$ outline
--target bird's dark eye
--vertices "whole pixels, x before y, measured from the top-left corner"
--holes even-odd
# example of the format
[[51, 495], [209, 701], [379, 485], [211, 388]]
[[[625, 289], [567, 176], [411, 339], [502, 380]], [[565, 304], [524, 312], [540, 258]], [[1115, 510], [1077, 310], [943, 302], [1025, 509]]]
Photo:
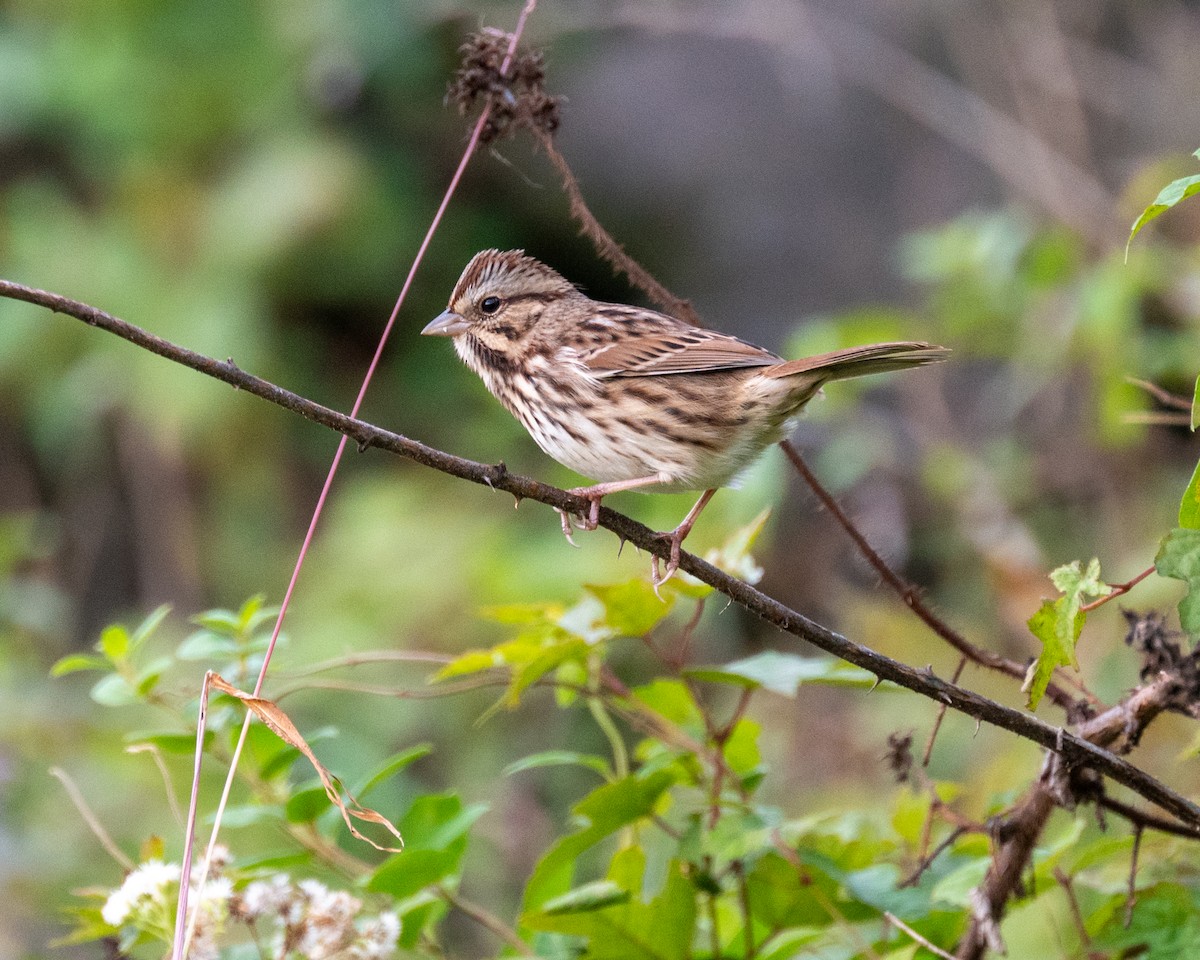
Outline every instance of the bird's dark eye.
[[488, 296], [479, 302], [479, 309], [485, 314], [493, 314], [497, 312], [501, 305], [501, 301], [499, 297], [495, 296]]

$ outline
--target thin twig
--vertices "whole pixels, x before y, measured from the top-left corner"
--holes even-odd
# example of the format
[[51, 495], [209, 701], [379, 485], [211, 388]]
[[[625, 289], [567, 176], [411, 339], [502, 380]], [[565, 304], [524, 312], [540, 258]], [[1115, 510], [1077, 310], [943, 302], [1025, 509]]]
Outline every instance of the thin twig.
[[1145, 391], [1165, 406], [1178, 410], [1190, 413], [1192, 408], [1192, 403], [1186, 398], [1172, 393], [1154, 383], [1130, 376], [1126, 376], [1126, 382]]
[[953, 956], [935, 945], [889, 911], [885, 911], [883, 915], [888, 922], [926, 949], [945, 960], [956, 960]]
[[1089, 612], [1126, 593], [1156, 571], [1156, 566], [1152, 565], [1125, 583], [1107, 585], [1113, 590], [1107, 595], [1099, 598], [1080, 607], [1080, 612]]
[[1102, 795], [1095, 800], [1099, 806], [1129, 820], [1133, 824], [1145, 829], [1151, 829], [1168, 834], [1200, 841], [1200, 828], [1155, 816], [1116, 799]]
[[435, 889], [438, 894], [457, 909], [473, 919], [492, 932], [523, 956], [536, 956], [534, 950], [507, 924], [482, 906], [464, 898], [445, 884], [438, 884]]
[[948, 836], [935, 847], [933, 851], [924, 856], [910, 875], [897, 884], [898, 889], [917, 885], [921, 877], [944, 851], [951, 847], [961, 836], [969, 831], [968, 826], [960, 825], [954, 828]]
[[[916, 616], [956, 650], [976, 664], [1001, 672], [1023, 681], [1027, 670], [1026, 666], [974, 645], [933, 612], [924, 601], [918, 589], [895, 572], [862, 534], [837, 501], [811, 470], [795, 446], [787, 439], [779, 444], [795, 468], [825, 508], [852, 539], [862, 555]], [[1046, 696], [1062, 708], [1070, 711], [1074, 705], [1074, 699], [1053, 682], [1047, 688]]]
[[1136, 903], [1136, 878], [1140, 848], [1143, 832], [1142, 825], [1134, 823], [1133, 842], [1128, 882], [1128, 891], [1125, 908], [1124, 927], [1128, 928], [1132, 923], [1133, 913]]
[[125, 854], [115, 842], [90, 807], [72, 778], [62, 769], [56, 766], [50, 768], [49, 773], [61, 782], [70, 799], [84, 821], [103, 848], [127, 871], [133, 870], [136, 865], [132, 859]]
[[689, 301], [677, 297], [625, 251], [600, 223], [587, 205], [575, 175], [548, 133], [535, 127], [532, 132], [559, 175], [569, 200], [571, 214], [579, 223], [582, 231], [592, 242], [598, 254], [619, 272], [625, 273], [631, 282], [645, 292], [666, 312], [693, 325], [699, 325], [699, 319]]
[[1085, 949], [1091, 946], [1091, 938], [1087, 931], [1083, 915], [1076, 896], [1072, 879], [1056, 865], [1052, 873], [1065, 892], [1077, 932]]
[[[939, 705], [938, 712], [926, 743], [921, 763], [922, 768], [928, 768], [930, 762], [935, 741], [943, 722], [947, 708], [945, 703]], [[952, 683], [958, 683], [967, 661], [965, 654], [960, 660], [951, 678]]]
[[[1082, 737], [938, 677], [929, 670], [914, 668], [847, 639], [687, 551], [681, 554], [679, 569], [702, 581], [763, 620], [879, 677], [1057, 752], [1075, 767], [1090, 767], [1121, 784], [1185, 822], [1200, 824], [1200, 807], [1124, 759]], [[506, 469], [461, 458], [333, 410], [241, 370], [235, 364], [219, 361], [176, 345], [84, 303], [0, 279], [0, 296], [38, 304], [114, 333], [146, 349], [274, 403], [294, 413], [347, 435], [363, 449], [375, 447], [502, 493], [576, 513], [589, 509], [591, 503], [566, 491], [511, 472]], [[669, 545], [653, 530], [607, 507], [600, 507], [598, 524], [643, 551], [668, 560]]]
[[155, 744], [144, 742], [130, 745], [126, 748], [126, 752], [131, 754], [146, 753], [150, 755], [161, 777], [169, 808], [178, 825], [183, 828], [185, 819], [181, 808], [166, 764], [161, 752]]

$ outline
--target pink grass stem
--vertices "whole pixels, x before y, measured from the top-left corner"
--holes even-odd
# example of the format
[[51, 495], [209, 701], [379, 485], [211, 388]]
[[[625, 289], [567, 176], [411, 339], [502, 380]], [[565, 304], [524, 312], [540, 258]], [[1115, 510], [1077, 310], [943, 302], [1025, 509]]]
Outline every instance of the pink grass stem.
[[[490, 115], [490, 106], [486, 104], [473, 129], [463, 154], [414, 258], [408, 274], [381, 335], [375, 352], [365, 374], [350, 415], [357, 416], [398, 316], [420, 265], [467, 167], [479, 144], [483, 129]], [[172, 956], [172, 960], [184, 960], [196, 917], [187, 922], [187, 907], [197, 811], [203, 736], [202, 730], [198, 735], [192, 792], [187, 819]], [[256, 697], [260, 694], [272, 655], [319, 520], [347, 445], [348, 437], [342, 435], [317, 501], [282, 602], [253, 692]], [[202, 890], [206, 880], [224, 812], [253, 713], [247, 711], [222, 792], [206, 852], [204, 865], [197, 887]], [[526, 0], [513, 31], [500, 71], [503, 75], [509, 70], [528, 17], [536, 6], [537, 0]], [[206, 711], [207, 682], [200, 712], [201, 719]]]

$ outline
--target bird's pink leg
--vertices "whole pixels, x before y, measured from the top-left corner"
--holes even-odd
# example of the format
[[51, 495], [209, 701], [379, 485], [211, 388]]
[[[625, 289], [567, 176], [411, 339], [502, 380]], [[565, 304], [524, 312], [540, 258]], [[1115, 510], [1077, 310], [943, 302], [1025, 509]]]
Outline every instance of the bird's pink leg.
[[700, 514], [716, 492], [716, 487], [705, 491], [700, 497], [681, 523], [670, 533], [661, 533], [657, 536], [668, 540], [670, 544], [670, 553], [665, 572], [660, 577], [658, 556], [652, 556], [652, 580], [655, 590], [669, 579], [678, 568], [681, 552], [681, 544], [693, 527]]
[[[590, 501], [590, 508], [587, 514], [579, 514], [580, 529], [587, 531], [595, 530], [598, 525], [598, 518], [601, 501], [605, 496], [613, 493], [655, 485], [670, 484], [674, 478], [665, 471], [651, 476], [606, 482], [584, 487], [570, 489], [566, 492]], [[563, 533], [567, 540], [574, 545], [572, 535], [573, 525], [568, 511], [558, 510], [561, 516]]]

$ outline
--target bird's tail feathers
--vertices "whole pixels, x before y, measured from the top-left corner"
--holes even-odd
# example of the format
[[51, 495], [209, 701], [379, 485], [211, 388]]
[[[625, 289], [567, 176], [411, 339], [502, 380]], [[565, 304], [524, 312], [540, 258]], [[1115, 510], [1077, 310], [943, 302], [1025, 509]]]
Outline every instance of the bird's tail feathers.
[[922, 342], [891, 342], [854, 347], [815, 356], [784, 362], [763, 370], [762, 375], [769, 378], [784, 378], [805, 373], [816, 374], [822, 382], [905, 369], [942, 361], [949, 357], [950, 349]]

